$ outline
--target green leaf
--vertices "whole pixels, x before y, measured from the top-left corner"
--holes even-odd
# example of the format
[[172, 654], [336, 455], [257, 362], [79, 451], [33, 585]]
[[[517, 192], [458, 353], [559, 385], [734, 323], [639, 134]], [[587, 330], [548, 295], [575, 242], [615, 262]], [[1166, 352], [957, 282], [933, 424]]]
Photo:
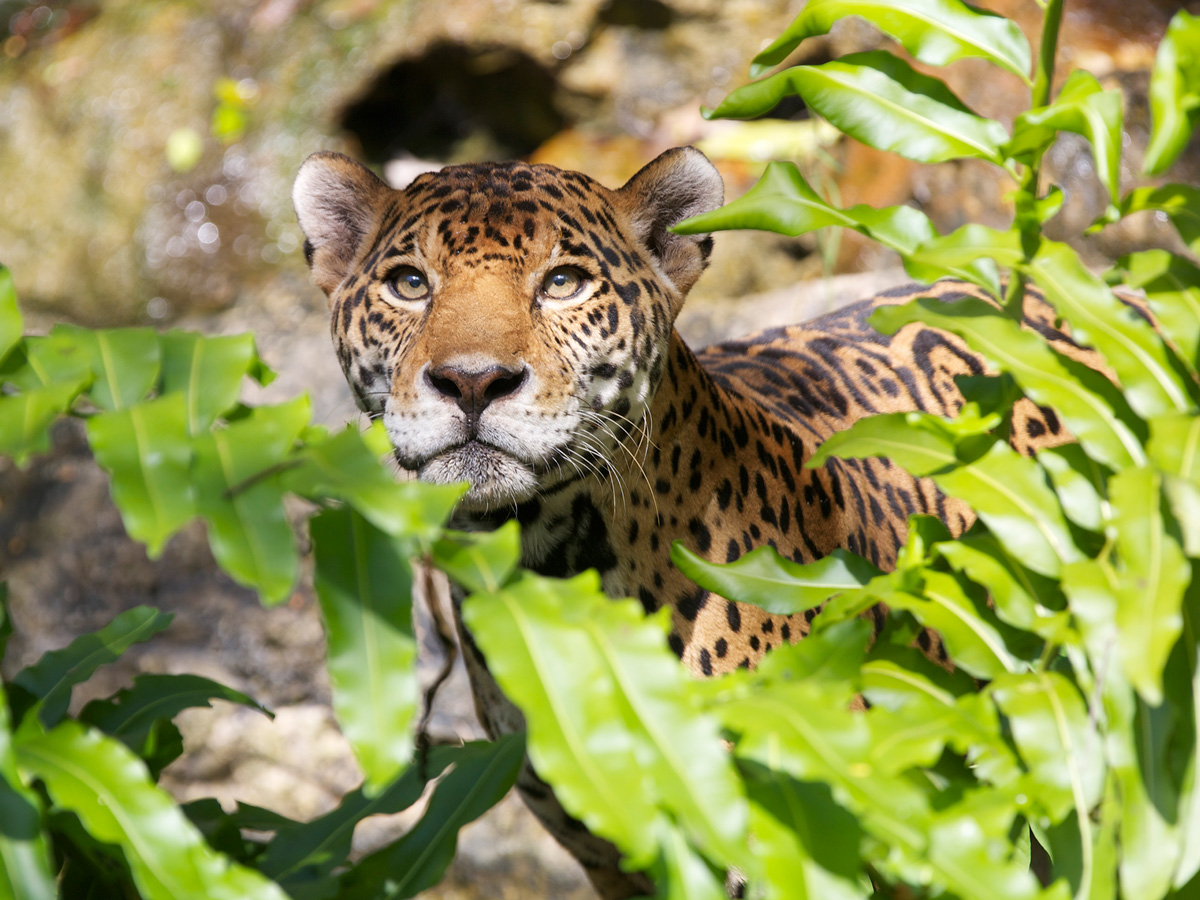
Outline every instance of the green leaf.
[[18, 306], [15, 288], [10, 271], [5, 266], [0, 266], [0, 362], [4, 359], [12, 348], [18, 344], [23, 333], [23, 320]]
[[688, 898], [688, 900], [723, 900], [728, 896], [721, 881], [713, 869], [688, 843], [680, 831], [662, 823], [659, 828], [660, 855], [653, 870], [655, 883], [659, 889], [658, 893], [666, 897]]
[[207, 522], [210, 545], [219, 564], [238, 581], [258, 590], [266, 602], [277, 602], [288, 597], [298, 573], [298, 556], [294, 536], [283, 507], [283, 493], [280, 473], [289, 463], [289, 453], [310, 415], [307, 397], [300, 397], [282, 405], [256, 408], [246, 417], [231, 423], [228, 427], [199, 437], [194, 443], [195, 463], [193, 478], [197, 511]]
[[768, 896], [798, 900], [865, 900], [870, 894], [859, 881], [861, 830], [855, 817], [836, 804], [827, 785], [802, 782], [754, 762], [744, 761], [739, 764], [750, 800], [750, 826], [755, 854], [762, 860]]
[[1131, 254], [1120, 259], [1117, 264], [1124, 271], [1124, 281], [1129, 287], [1145, 289], [1148, 304], [1156, 319], [1159, 329], [1180, 351], [1183, 360], [1195, 378], [1200, 371], [1200, 268], [1183, 257], [1164, 250], [1152, 249]]
[[[1016, 230], [1001, 231], [973, 223], [965, 225], [948, 235], [937, 235], [932, 229], [914, 246], [904, 249], [895, 247], [902, 255], [905, 268], [908, 274], [917, 280], [930, 282], [949, 274], [978, 270], [980, 259], [987, 259], [1008, 267], [1017, 266], [1024, 258], [1020, 235]], [[993, 275], [986, 283], [974, 278], [967, 279], [985, 288], [993, 297], [999, 297], [1001, 292], [998, 277]], [[990, 271], [994, 273], [994, 264]]]
[[809, 0], [798, 18], [771, 44], [756, 56], [751, 67], [751, 77], [756, 77], [781, 62], [806, 38], [826, 34], [839, 19], [853, 15], [862, 17], [902, 43], [909, 53], [928, 64], [939, 65], [970, 57], [987, 59], [1028, 81], [1031, 62], [1029, 44], [1015, 23], [987, 11], [977, 9], [957, 0]]
[[1032, 154], [1039, 154], [1052, 143], [1057, 132], [1064, 131], [1083, 135], [1090, 142], [1097, 177], [1109, 191], [1112, 213], [1116, 213], [1120, 184], [1120, 157], [1123, 121], [1122, 95], [1119, 90], [1104, 91], [1093, 75], [1085, 70], [1076, 68], [1070, 75], [1052, 104], [1023, 112], [1015, 119], [1012, 139], [1004, 151], [1006, 155], [1018, 158]]
[[59, 807], [74, 812], [94, 839], [120, 846], [144, 900], [286, 900], [286, 896], [274, 883], [214, 852], [167, 794], [150, 781], [144, 764], [121, 743], [68, 719], [45, 733], [23, 728], [15, 747], [20, 765], [42, 781], [53, 802]]
[[[844, 210], [832, 206], [817, 194], [792, 162], [770, 162], [758, 182], [741, 197], [718, 209], [689, 218], [672, 227], [672, 231], [682, 234], [734, 229], [760, 229], [793, 236], [830, 226], [851, 228], [902, 254], [910, 254], [937, 236], [932, 223], [920, 210], [902, 205], [877, 209], [862, 203]], [[949, 275], [976, 283], [998, 295], [999, 287], [994, 264], [981, 264], [977, 253], [955, 265], [940, 266], [932, 259], [910, 272], [915, 277], [932, 280]]]
[[184, 709], [211, 706], [210, 701], [215, 699], [247, 706], [272, 718], [271, 713], [245, 694], [201, 676], [188, 674], [143, 674], [135, 677], [132, 687], [122, 689], [111, 697], [90, 701], [80, 713], [77, 719], [121, 740], [141, 756], [155, 723], [160, 720], [171, 720]]
[[459, 830], [496, 805], [513, 785], [525, 757], [524, 734], [505, 735], [495, 742], [469, 744], [458, 751], [454, 768], [438, 785], [421, 820], [400, 839], [362, 859], [343, 877], [339, 900], [404, 900], [436, 884], [453, 858]]
[[944, 420], [928, 414], [911, 412], [879, 415], [864, 419], [825, 441], [806, 465], [819, 466], [832, 456], [847, 458], [884, 456], [916, 476], [929, 475], [942, 490], [969, 503], [1009, 552], [1034, 571], [1053, 577], [1063, 564], [1079, 558], [1080, 553], [1068, 529], [1055, 496], [1036, 463], [1020, 455], [997, 440], [986, 453], [966, 463], [956, 456], [955, 420]]
[[18, 672], [11, 680], [40, 700], [39, 718], [48, 727], [58, 722], [67, 711], [73, 685], [86, 681], [99, 666], [116, 661], [132, 644], [143, 642], [167, 627], [173, 617], [148, 606], [139, 606], [121, 613], [100, 630], [76, 638], [67, 647], [45, 653], [36, 663]]
[[[764, 657], [751, 675], [746, 676], [751, 691], [778, 681], [804, 681], [811, 685], [820, 684], [829, 703], [849, 706], [861, 686], [860, 670], [867, 649], [872, 639], [871, 629], [865, 619], [853, 618], [831, 624], [821, 617], [816, 628], [802, 640], [795, 644], [783, 643]], [[720, 682], [712, 682], [718, 699], [725, 696]], [[734, 679], [724, 684], [736, 690], [743, 689]]]
[[448, 534], [433, 545], [433, 563], [451, 578], [469, 591], [497, 591], [511, 579], [520, 561], [520, 534], [518, 524], [513, 520], [490, 532], [474, 533], [457, 532]]
[[1130, 406], [1145, 418], [1170, 411], [1182, 411], [1192, 406], [1187, 389], [1172, 365], [1166, 347], [1150, 325], [1133, 309], [1120, 302], [1103, 281], [1086, 269], [1075, 252], [1067, 245], [1043, 240], [1028, 270], [1045, 293], [1046, 300], [1070, 323], [1073, 338], [1081, 344], [1092, 346], [1101, 353], [1115, 372]]
[[917, 72], [906, 62], [886, 51], [871, 51], [849, 55], [821, 65], [792, 67], [764, 80], [736, 90], [711, 113], [712, 117], [752, 117], [769, 111], [785, 96], [798, 94], [810, 108], [845, 133], [870, 146], [921, 162], [934, 163], [964, 157], [1001, 162], [1000, 148], [1009, 137], [1001, 123], [974, 115], [940, 80]]
[[343, 508], [326, 510], [309, 523], [316, 556], [315, 584], [327, 632], [327, 666], [333, 691], [333, 705], [342, 731], [350, 742], [371, 790], [377, 790], [391, 781], [406, 766], [414, 743], [410, 729], [418, 700], [415, 666], [416, 646], [412, 626], [410, 546], [377, 529], [355, 511]]
[[1145, 187], [1134, 189], [1126, 195], [1121, 204], [1121, 215], [1128, 215], [1137, 212], [1151, 210], [1164, 212], [1193, 253], [1200, 254], [1200, 188], [1181, 184], [1169, 184], [1156, 187]]
[[800, 564], [784, 560], [773, 547], [759, 547], [730, 564], [711, 563], [688, 550], [680, 541], [674, 541], [671, 550], [671, 559], [681, 572], [701, 586], [726, 598], [756, 605], [770, 613], [791, 614], [804, 611], [822, 603], [835, 593], [861, 587], [881, 572], [861, 557], [839, 549], [814, 563]]
[[28, 357], [31, 365], [45, 383], [76, 379], [89, 372], [95, 378], [89, 395], [98, 408], [108, 411], [124, 409], [144, 399], [157, 382], [160, 369], [160, 354], [157, 334], [150, 328], [91, 329], [70, 325], [59, 324], [54, 327], [46, 337], [28, 340]]
[[1149, 175], [1159, 174], [1167, 169], [1183, 151], [1200, 121], [1200, 16], [1194, 16], [1181, 9], [1173, 17], [1159, 46], [1151, 77], [1149, 96], [1153, 125], [1144, 163], [1144, 172]]
[[1103, 493], [1106, 471], [1078, 444], [1073, 443], [1037, 451], [1035, 457], [1049, 476], [1066, 517], [1081, 528], [1096, 532], [1102, 531], [1105, 511]]
[[13, 396], [0, 396], [0, 455], [13, 457], [19, 466], [24, 466], [30, 456], [47, 451], [50, 439], [49, 428], [57, 418], [71, 408], [76, 398], [88, 385], [86, 378], [38, 387]]
[[345, 863], [350, 854], [353, 834], [356, 824], [367, 816], [397, 813], [410, 807], [420, 799], [427, 784], [437, 778], [446, 768], [462, 758], [469, 762], [481, 756], [481, 744], [469, 744], [463, 747], [440, 747], [432, 749], [421, 765], [413, 764], [398, 778], [374, 796], [369, 796], [361, 787], [345, 795], [336, 809], [306, 823], [287, 822], [280, 825], [257, 866], [264, 874], [287, 887], [293, 884], [307, 883], [323, 878]]
[[248, 334], [210, 337], [193, 332], [174, 330], [160, 336], [162, 359], [162, 393], [182, 392], [184, 396], [189, 434], [196, 435], [205, 432], [221, 415], [234, 406], [239, 397], [242, 381], [258, 360], [253, 337]]
[[1073, 810], [1083, 822], [1101, 796], [1104, 780], [1100, 738], [1076, 685], [1061, 674], [1054, 672], [1036, 672], [1023, 674], [1006, 674], [995, 680], [987, 689], [1008, 718], [1014, 741], [1028, 770], [1034, 792], [1033, 800], [1057, 823]]
[[[41, 826], [40, 803], [36, 794], [24, 784], [19, 772], [13, 744], [8, 700], [0, 683], [0, 898], [19, 900], [54, 900], [57, 895], [49, 848]], [[5, 610], [0, 606], [0, 620], [7, 622]]]
[[598, 575], [591, 571], [564, 582], [525, 573], [496, 593], [476, 593], [464, 601], [463, 619], [487, 660], [490, 673], [527, 718], [529, 756], [539, 775], [554, 785], [559, 802], [593, 831], [615, 841], [634, 868], [644, 868], [656, 857], [667, 810], [704, 853], [720, 863], [731, 863], [745, 855], [746, 806], [728, 756], [721, 748], [715, 719], [697, 710], [698, 689], [666, 645], [663, 615], [646, 618], [639, 603], [610, 600], [600, 589]]
[[1145, 460], [1139, 439], [1113, 409], [1122, 405], [1119, 391], [1101, 375], [1072, 362], [1055, 351], [1040, 335], [1026, 330], [992, 306], [973, 297], [949, 303], [926, 297], [901, 306], [884, 306], [872, 313], [871, 324], [885, 334], [892, 334], [908, 323], [918, 322], [959, 335], [994, 368], [1010, 374], [1034, 403], [1054, 408], [1090, 456], [1116, 470]]
[[375, 526], [397, 537], [411, 537], [427, 544], [439, 537], [444, 523], [464, 491], [466, 486], [428, 484], [416, 481], [397, 482], [392, 474], [379, 463], [380, 458], [395, 451], [381, 423], [377, 422], [364, 433], [351, 426], [331, 437], [309, 442], [295, 458], [297, 467], [287, 472], [282, 483], [287, 489], [315, 500], [337, 497], [349, 503]]
[[113, 498], [121, 513], [124, 525], [130, 536], [146, 544], [148, 554], [154, 559], [161, 553], [166, 541], [197, 512], [191, 476], [192, 449], [188, 438], [184, 398], [177, 393], [88, 419], [87, 426], [89, 442], [100, 464], [111, 476]]
[[1159, 705], [1162, 697], [1162, 672], [1169, 654], [1182, 630], [1181, 610], [1184, 591], [1190, 580], [1191, 568], [1176, 540], [1167, 532], [1162, 509], [1162, 475], [1152, 468], [1122, 470], [1110, 479], [1111, 524], [1115, 531], [1120, 585], [1116, 593], [1118, 602], [1116, 613], [1117, 642], [1124, 670], [1140, 695], [1151, 705]]

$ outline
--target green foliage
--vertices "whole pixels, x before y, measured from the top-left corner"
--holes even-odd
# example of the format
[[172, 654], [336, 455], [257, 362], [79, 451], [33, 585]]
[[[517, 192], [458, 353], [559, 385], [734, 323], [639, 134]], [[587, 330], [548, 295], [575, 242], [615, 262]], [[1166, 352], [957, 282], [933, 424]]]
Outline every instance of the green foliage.
[[[804, 642], [775, 648], [757, 670], [693, 682], [666, 646], [664, 617], [604, 596], [594, 572], [559, 581], [522, 570], [516, 524], [479, 535], [444, 528], [461, 489], [396, 481], [377, 461], [391, 450], [381, 426], [332, 434], [312, 424], [306, 399], [252, 409], [238, 401], [244, 379], [269, 380], [250, 338], [64, 327], [26, 339], [8, 274], [0, 269], [0, 452], [22, 463], [48, 447], [48, 428], [61, 415], [81, 418], [129, 532], [155, 554], [190, 520], [203, 520], [217, 562], [272, 604], [294, 590], [307, 515], [337, 714], [366, 778], [329, 813], [304, 824], [244, 804], [229, 812], [210, 799], [176, 807], [153, 780], [183, 749], [173, 715], [217, 699], [260, 708], [247, 696], [198, 676], [143, 675], [130, 687], [67, 715], [73, 685], [166, 625], [165, 615], [139, 607], [11, 677], [0, 700], [0, 897], [291, 897], [300, 900], [408, 897], [436, 882], [454, 852], [457, 830], [500, 800], [527, 758], [569, 811], [654, 877], [660, 897], [721, 898], [726, 868], [742, 871], [755, 898], [1153, 899], [1194, 896], [1200, 877], [1200, 646], [1200, 415], [1200, 193], [1172, 183], [1120, 192], [1121, 97], [1077, 71], [1050, 97], [1061, 0], [1046, 0], [1046, 30], [1036, 63], [1015, 24], [955, 0], [810, 0], [794, 23], [754, 60], [756, 77], [847, 15], [867, 19], [930, 68], [976, 57], [1028, 81], [1034, 101], [1009, 130], [969, 108], [939, 79], [882, 50], [784, 70], [733, 92], [712, 115], [754, 117], [790, 93], [859, 141], [921, 161], [985, 159], [1014, 177], [1014, 224], [1004, 231], [971, 224], [945, 236], [917, 209], [832, 206], [790, 164], [774, 163], [747, 195], [679, 229], [763, 228], [794, 235], [831, 226], [850, 228], [898, 252], [914, 279], [962, 278], [982, 287], [995, 301], [917, 302], [878, 310], [872, 322], [885, 333], [922, 321], [954, 334], [989, 363], [988, 376], [959, 380], [967, 402], [953, 420], [908, 412], [868, 419], [825, 443], [811, 460], [884, 455], [976, 509], [979, 521], [957, 540], [935, 519], [914, 517], [895, 572], [884, 573], [843, 551], [804, 567], [763, 548], [726, 567], [674, 548], [681, 571], [716, 593], [788, 614], [824, 605]], [[468, 593], [461, 610], [495, 678], [526, 719], [526, 735], [413, 754], [417, 703], [411, 611], [412, 559], [432, 560]], [[1139, 250], [1100, 277], [1040, 230], [1064, 202], [1061, 190], [1040, 184], [1040, 160], [1061, 131], [1085, 138], [1111, 205], [1095, 227], [1150, 210], [1166, 214], [1192, 255]], [[1152, 135], [1146, 170], [1164, 172], [1190, 139], [1200, 107], [1196, 19], [1180, 12], [1162, 44], [1151, 81]], [[1011, 405], [1020, 395], [1053, 408], [1078, 441], [1024, 458], [1008, 447]], [[1084, 367], [1020, 324], [1019, 300], [1030, 281], [1104, 369]], [[391, 844], [353, 862], [350, 836], [364, 816], [409, 808], [440, 777], [420, 822]], [[937, 630], [955, 670], [935, 666], [912, 647], [923, 627]], [[1142, 287], [1157, 330], [1109, 287]], [[1052, 857], [1045, 886], [1030, 873], [1031, 832]], [[883, 602], [892, 614], [874, 640], [862, 612]], [[0, 617], [0, 650], [11, 626]]]

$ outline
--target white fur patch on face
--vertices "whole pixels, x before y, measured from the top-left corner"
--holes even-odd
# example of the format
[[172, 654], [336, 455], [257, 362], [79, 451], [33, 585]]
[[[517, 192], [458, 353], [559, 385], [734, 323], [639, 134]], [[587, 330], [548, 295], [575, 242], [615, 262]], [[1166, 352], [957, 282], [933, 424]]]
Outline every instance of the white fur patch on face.
[[467, 509], [480, 510], [502, 507], [528, 500], [537, 492], [537, 479], [532, 469], [506, 453], [474, 440], [449, 449], [418, 468], [418, 477], [423, 481], [439, 484], [467, 482], [471, 488], [459, 503]]

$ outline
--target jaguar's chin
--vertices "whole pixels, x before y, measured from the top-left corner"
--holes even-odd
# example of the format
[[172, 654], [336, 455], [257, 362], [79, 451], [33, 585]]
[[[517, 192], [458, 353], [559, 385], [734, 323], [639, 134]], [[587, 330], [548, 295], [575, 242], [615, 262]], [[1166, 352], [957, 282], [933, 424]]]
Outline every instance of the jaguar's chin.
[[533, 497], [537, 489], [537, 479], [532, 467], [508, 453], [477, 441], [470, 442], [448, 449], [422, 464], [417, 470], [418, 478], [429, 483], [445, 484], [466, 482], [471, 486], [460, 502], [460, 507], [468, 511], [485, 511], [523, 502]]

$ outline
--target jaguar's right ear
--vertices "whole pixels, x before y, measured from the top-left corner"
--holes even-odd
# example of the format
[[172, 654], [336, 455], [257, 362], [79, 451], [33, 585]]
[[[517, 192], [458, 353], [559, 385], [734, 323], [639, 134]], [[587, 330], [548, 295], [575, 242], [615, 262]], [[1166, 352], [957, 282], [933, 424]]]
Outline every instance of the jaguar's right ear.
[[315, 282], [329, 296], [347, 276], [365, 241], [374, 232], [391, 188], [364, 166], [340, 153], [319, 152], [310, 156], [302, 165], [295, 180], [292, 196], [294, 207], [305, 238], [305, 255]]

